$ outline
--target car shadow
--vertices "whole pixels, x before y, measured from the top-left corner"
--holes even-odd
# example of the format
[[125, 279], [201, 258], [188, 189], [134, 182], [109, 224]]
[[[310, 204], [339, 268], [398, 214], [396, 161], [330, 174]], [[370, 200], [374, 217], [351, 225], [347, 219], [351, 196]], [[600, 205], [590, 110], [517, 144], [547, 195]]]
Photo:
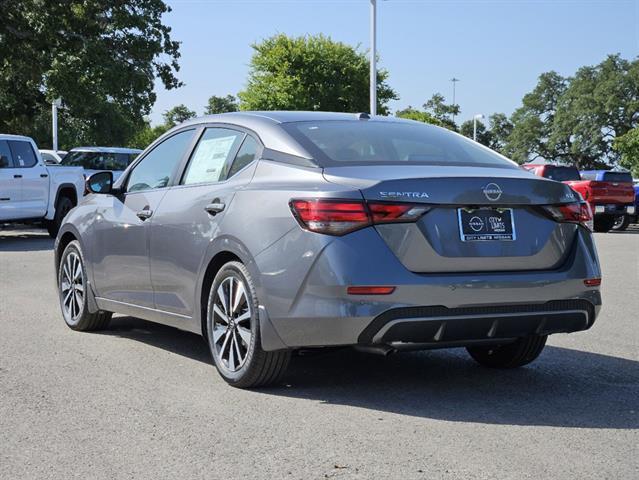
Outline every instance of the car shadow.
[[6, 252], [10, 251], [15, 252], [44, 251], [53, 249], [54, 241], [46, 231], [36, 230], [22, 230], [0, 229], [0, 252]]
[[[376, 411], [456, 422], [529, 426], [535, 425], [586, 428], [639, 429], [639, 362], [611, 356], [558, 347], [547, 346], [539, 359], [528, 367], [515, 370], [494, 370], [480, 367], [469, 358], [463, 349], [405, 353], [385, 357], [344, 349], [294, 357], [282, 385], [258, 390], [262, 394], [304, 399], [328, 404], [352, 406]], [[129, 317], [114, 318], [111, 328], [103, 333], [145, 343], [202, 362], [211, 363], [208, 347], [200, 336]]]

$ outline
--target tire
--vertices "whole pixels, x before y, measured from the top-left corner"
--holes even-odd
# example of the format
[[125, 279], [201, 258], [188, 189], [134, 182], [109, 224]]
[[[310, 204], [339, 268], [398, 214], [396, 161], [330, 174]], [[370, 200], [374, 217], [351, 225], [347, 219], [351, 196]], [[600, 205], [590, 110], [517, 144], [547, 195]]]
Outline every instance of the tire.
[[483, 366], [494, 368], [506, 369], [517, 368], [528, 364], [535, 360], [541, 353], [545, 345], [547, 339], [547, 335], [541, 336], [535, 335], [519, 339], [513, 343], [500, 346], [487, 346], [467, 347], [467, 351], [473, 359]]
[[617, 231], [622, 231], [626, 230], [630, 223], [630, 216], [626, 215], [623, 215], [615, 217], [615, 221], [612, 227], [612, 230]]
[[63, 220], [70, 210], [75, 206], [70, 198], [66, 196], [63, 196], [58, 199], [55, 208], [54, 220], [48, 221], [46, 226], [49, 234], [52, 238], [56, 238], [59, 230], [61, 226]]
[[615, 215], [596, 215], [594, 219], [594, 231], [603, 233], [607, 232], [611, 230], [615, 222]]
[[209, 293], [207, 308], [207, 339], [216, 368], [224, 380], [231, 385], [240, 388], [252, 388], [270, 385], [278, 381], [284, 373], [290, 360], [291, 352], [286, 350], [267, 352], [262, 349], [261, 345], [258, 315], [258, 302], [254, 284], [246, 267], [241, 262], [233, 261], [225, 264], [216, 275]]
[[61, 258], [58, 273], [58, 288], [60, 303], [64, 320], [68, 327], [77, 331], [93, 331], [103, 329], [107, 327], [112, 316], [111, 312], [98, 311], [97, 313], [90, 313], [87, 306], [88, 283], [84, 259], [78, 241], [72, 241], [66, 247]]

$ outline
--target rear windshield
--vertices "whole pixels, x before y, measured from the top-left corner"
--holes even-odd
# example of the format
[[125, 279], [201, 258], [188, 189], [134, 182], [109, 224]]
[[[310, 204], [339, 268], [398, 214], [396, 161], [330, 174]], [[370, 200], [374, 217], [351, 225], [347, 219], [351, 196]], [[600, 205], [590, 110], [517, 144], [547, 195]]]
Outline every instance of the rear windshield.
[[628, 172], [604, 172], [604, 181], [613, 182], [627, 182], [632, 183], [633, 180], [631, 174]]
[[561, 182], [566, 181], [581, 180], [580, 173], [576, 167], [546, 167], [544, 173], [544, 177], [557, 181]]
[[281, 125], [323, 166], [370, 165], [385, 165], [392, 164], [474, 166], [517, 168], [517, 166], [498, 154], [452, 132], [424, 124], [400, 123], [365, 121], [318, 121], [316, 122], [294, 122]]
[[61, 165], [70, 166], [80, 166], [86, 169], [95, 170], [124, 170], [138, 154], [117, 153], [95, 152], [91, 152], [71, 151], [61, 160]]

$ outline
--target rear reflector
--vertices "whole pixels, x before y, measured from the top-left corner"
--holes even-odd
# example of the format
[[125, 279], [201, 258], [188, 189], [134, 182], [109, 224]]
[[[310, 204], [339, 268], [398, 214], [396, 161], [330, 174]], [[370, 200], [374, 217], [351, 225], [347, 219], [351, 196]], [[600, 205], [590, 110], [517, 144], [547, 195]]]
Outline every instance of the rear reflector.
[[602, 281], [602, 279], [600, 278], [590, 278], [592, 279], [588, 279], [584, 280], [584, 285], [590, 287], [600, 286]]
[[347, 289], [347, 294], [352, 295], [387, 295], [392, 293], [396, 290], [394, 286], [348, 286]]
[[292, 199], [290, 203], [291, 210], [302, 227], [310, 231], [332, 235], [342, 235], [373, 224], [408, 222], [414, 222], [431, 208], [427, 206], [404, 203], [366, 202], [362, 200], [310, 199]]

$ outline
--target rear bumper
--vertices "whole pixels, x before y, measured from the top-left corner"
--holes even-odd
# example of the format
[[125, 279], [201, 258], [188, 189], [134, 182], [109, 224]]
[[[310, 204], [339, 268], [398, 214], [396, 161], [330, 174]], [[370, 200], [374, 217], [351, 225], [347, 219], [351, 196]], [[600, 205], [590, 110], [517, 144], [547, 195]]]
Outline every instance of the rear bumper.
[[405, 344], [418, 344], [425, 348], [437, 348], [476, 343], [501, 342], [532, 335], [546, 335], [556, 333], [565, 333], [586, 330], [592, 326], [596, 317], [596, 307], [586, 300], [563, 300], [529, 305], [505, 306], [486, 306], [449, 309], [441, 306], [392, 309], [375, 318], [360, 335], [357, 341], [361, 344], [384, 344], [401, 347]]
[[[543, 334], [584, 330], [592, 326], [601, 306], [601, 296], [598, 287], [585, 287], [584, 279], [602, 277], [592, 235], [580, 226], [570, 253], [561, 267], [553, 270], [506, 272], [417, 274], [407, 270], [371, 227], [336, 239], [295, 230], [256, 258], [256, 266], [261, 273], [257, 291], [261, 306], [281, 343], [277, 346], [262, 343], [265, 349], [347, 345], [398, 342], [424, 344], [426, 348], [471, 344], [478, 341], [490, 341], [523, 337], [534, 333]], [[347, 295], [348, 285], [389, 285], [397, 287], [391, 295]]]
[[624, 215], [622, 214], [635, 215], [635, 205], [593, 205], [593, 212], [596, 214], [607, 214]]

